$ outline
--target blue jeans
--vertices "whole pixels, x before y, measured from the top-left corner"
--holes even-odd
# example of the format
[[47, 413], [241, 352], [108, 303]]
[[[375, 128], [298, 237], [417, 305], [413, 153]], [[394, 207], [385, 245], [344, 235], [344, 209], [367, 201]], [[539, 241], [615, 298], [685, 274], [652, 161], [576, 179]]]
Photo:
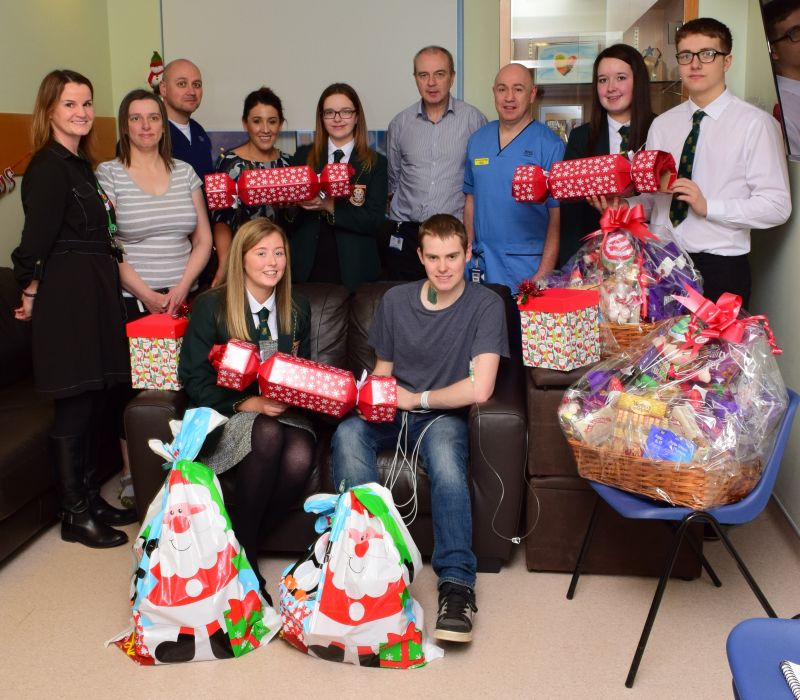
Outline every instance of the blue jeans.
[[446, 413], [415, 413], [399, 411], [395, 423], [369, 423], [356, 416], [349, 417], [338, 426], [332, 441], [332, 464], [334, 483], [337, 487], [343, 480], [347, 488], [370, 482], [378, 482], [377, 455], [381, 449], [394, 449], [401, 428], [403, 415], [407, 416], [409, 454], [422, 433], [428, 425], [420, 446], [420, 455], [425, 465], [431, 489], [432, 516], [434, 529], [434, 551], [432, 557], [432, 566], [439, 579], [439, 583], [452, 582], [474, 589], [476, 577], [476, 559], [471, 549], [472, 529], [470, 496], [467, 479], [469, 448], [468, 428], [464, 417]]

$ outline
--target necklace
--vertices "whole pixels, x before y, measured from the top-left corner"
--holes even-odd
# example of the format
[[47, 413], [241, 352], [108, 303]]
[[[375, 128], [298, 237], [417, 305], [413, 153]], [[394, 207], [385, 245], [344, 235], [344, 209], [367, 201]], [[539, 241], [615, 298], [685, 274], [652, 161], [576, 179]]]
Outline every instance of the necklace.
[[437, 291], [433, 285], [428, 280], [427, 298], [426, 296], [428, 302], [433, 305], [437, 305], [438, 295]]

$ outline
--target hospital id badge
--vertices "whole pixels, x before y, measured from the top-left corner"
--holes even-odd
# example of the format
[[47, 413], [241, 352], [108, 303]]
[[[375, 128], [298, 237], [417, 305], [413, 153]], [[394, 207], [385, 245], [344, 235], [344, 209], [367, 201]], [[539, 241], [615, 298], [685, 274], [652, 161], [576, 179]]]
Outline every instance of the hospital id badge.
[[278, 341], [273, 339], [267, 340], [259, 340], [259, 350], [260, 358], [262, 362], [266, 360], [274, 354], [278, 349]]
[[394, 249], [401, 252], [403, 247], [404, 240], [402, 236], [390, 235], [389, 246], [390, 249]]

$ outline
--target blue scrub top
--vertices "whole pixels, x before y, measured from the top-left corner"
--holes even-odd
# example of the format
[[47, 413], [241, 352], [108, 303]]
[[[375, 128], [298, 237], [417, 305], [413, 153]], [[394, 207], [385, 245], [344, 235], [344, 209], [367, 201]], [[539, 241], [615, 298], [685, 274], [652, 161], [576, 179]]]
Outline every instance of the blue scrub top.
[[549, 217], [547, 208], [560, 206], [558, 202], [550, 197], [545, 204], [524, 203], [515, 201], [512, 194], [512, 181], [516, 168], [521, 165], [538, 165], [548, 171], [554, 162], [563, 160], [564, 144], [549, 128], [534, 120], [502, 150], [499, 144], [499, 121], [493, 121], [475, 132], [468, 142], [463, 192], [474, 196], [473, 226], [474, 230], [473, 254], [478, 256], [486, 282], [505, 284], [515, 291], [521, 281], [533, 276], [538, 269], [541, 260]]

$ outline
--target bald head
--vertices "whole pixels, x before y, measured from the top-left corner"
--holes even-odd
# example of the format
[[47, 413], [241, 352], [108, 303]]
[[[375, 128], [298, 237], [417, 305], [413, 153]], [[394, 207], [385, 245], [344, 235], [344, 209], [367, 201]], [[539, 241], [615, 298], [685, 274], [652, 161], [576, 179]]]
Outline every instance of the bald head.
[[159, 91], [165, 103], [169, 119], [182, 124], [188, 123], [191, 114], [195, 112], [201, 103], [203, 95], [203, 88], [202, 77], [197, 66], [187, 59], [176, 59], [169, 62], [165, 67], [162, 80], [159, 86]]
[[501, 68], [496, 77], [493, 88], [496, 109], [501, 126], [507, 129], [520, 130], [526, 126], [531, 120], [531, 111], [530, 107], [536, 97], [536, 89], [529, 70], [520, 64], [512, 63]]

